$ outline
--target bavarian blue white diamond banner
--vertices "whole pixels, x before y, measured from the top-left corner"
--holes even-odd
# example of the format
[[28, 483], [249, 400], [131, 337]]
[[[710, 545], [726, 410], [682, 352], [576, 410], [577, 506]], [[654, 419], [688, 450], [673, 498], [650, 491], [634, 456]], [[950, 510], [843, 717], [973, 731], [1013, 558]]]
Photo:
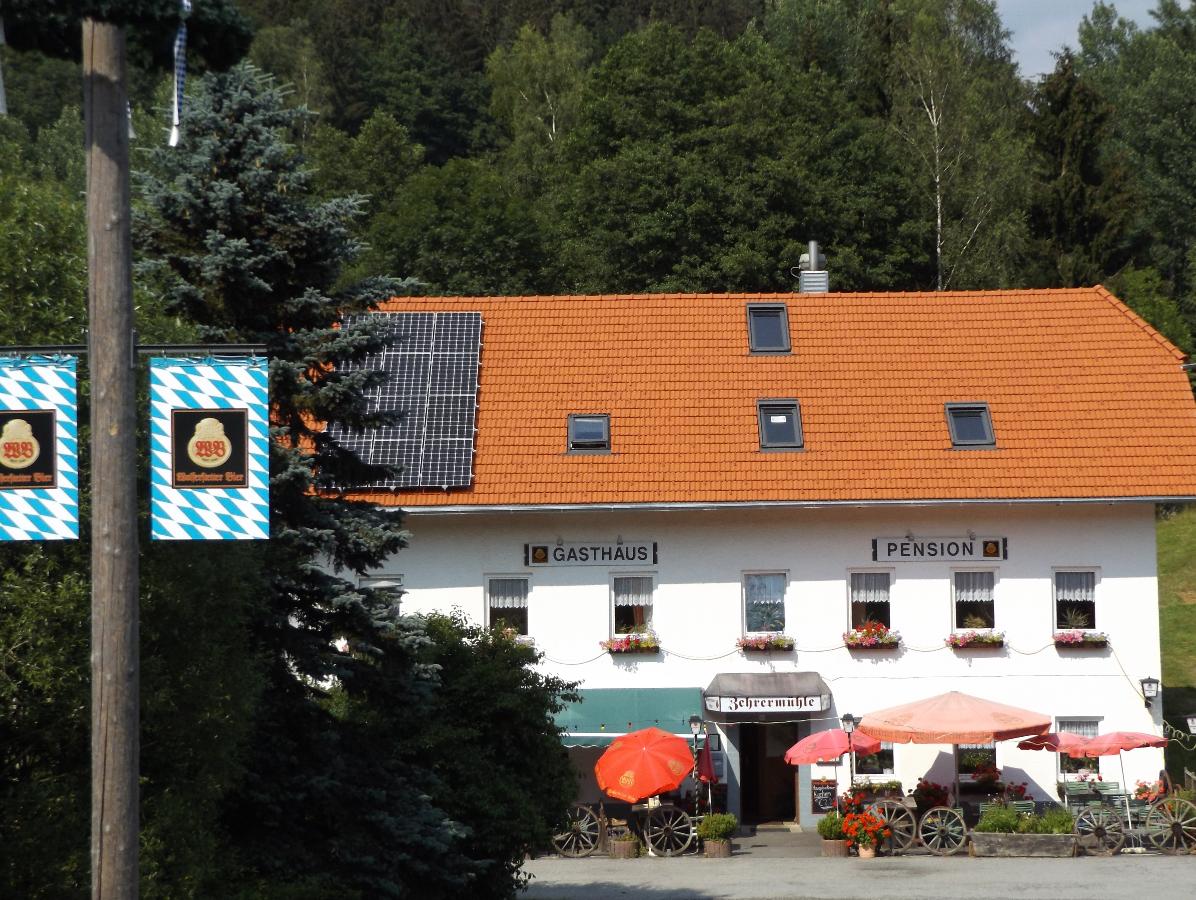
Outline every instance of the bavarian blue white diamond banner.
[[64, 356], [35, 356], [20, 358], [0, 357], [0, 540], [69, 540], [78, 538], [78, 483], [76, 358]]
[[268, 405], [267, 360], [258, 357], [236, 358], [223, 357], [199, 359], [151, 358], [151, 537], [155, 540], [252, 540], [269, 538]]

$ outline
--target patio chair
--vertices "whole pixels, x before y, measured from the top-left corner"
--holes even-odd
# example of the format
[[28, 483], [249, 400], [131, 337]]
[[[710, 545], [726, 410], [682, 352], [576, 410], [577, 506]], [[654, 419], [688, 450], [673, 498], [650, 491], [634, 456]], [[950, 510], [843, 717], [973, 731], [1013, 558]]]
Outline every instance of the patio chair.
[[1010, 803], [1011, 807], [1020, 814], [1025, 814], [1027, 815], [1035, 813], [1035, 802], [1031, 800], [1015, 800]]
[[1111, 794], [1115, 794], [1119, 795], [1124, 793], [1119, 782], [1096, 782], [1092, 785], [1096, 792], [1102, 796], [1107, 796]]

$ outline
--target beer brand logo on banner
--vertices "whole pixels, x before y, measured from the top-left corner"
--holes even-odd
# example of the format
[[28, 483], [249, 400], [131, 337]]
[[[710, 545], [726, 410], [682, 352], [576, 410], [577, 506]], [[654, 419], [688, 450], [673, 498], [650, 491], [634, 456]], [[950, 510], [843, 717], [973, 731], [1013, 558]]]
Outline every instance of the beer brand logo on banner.
[[267, 360], [251, 358], [189, 359], [155, 358], [151, 360], [151, 420], [152, 514], [151, 537], [156, 540], [244, 540], [269, 538]]
[[77, 407], [76, 358], [34, 356], [23, 358], [0, 358], [0, 540], [68, 540], [78, 538]]

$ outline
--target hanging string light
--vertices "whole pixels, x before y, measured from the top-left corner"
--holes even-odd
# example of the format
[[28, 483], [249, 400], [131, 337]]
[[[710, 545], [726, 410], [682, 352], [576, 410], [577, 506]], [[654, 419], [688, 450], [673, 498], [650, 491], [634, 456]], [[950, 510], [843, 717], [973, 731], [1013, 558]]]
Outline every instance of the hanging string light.
[[191, 0], [180, 0], [180, 21], [174, 44], [174, 86], [172, 110], [172, 125], [168, 142], [169, 146], [173, 147], [177, 146], [180, 136], [180, 122], [186, 71], [185, 51], [186, 47], [186, 21], [191, 11]]

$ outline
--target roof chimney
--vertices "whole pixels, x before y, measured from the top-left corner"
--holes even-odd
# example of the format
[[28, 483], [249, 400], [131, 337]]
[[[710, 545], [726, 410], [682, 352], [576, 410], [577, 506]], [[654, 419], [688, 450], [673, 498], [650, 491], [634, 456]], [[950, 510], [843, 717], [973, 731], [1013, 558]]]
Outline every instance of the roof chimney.
[[822, 293], [829, 292], [829, 273], [826, 268], [826, 257], [820, 252], [818, 242], [811, 240], [808, 245], [808, 252], [800, 255], [798, 271], [799, 286], [798, 290], [802, 293]]

